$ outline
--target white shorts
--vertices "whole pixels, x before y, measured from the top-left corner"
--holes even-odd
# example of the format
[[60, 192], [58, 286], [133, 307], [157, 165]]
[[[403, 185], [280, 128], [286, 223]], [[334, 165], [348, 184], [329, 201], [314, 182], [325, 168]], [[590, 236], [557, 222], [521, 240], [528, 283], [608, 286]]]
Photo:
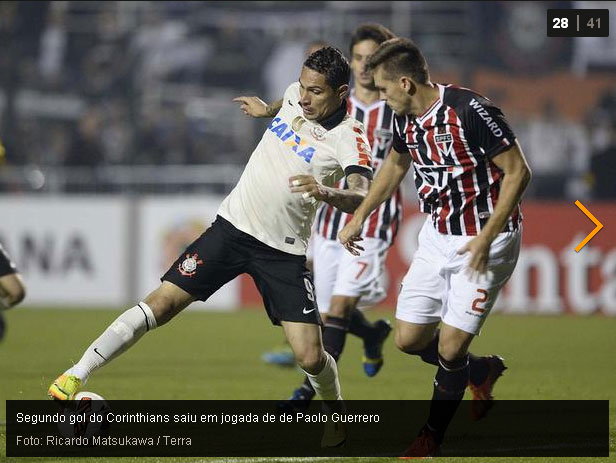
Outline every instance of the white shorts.
[[520, 231], [501, 233], [493, 242], [490, 249], [488, 264], [488, 272], [477, 281], [472, 281], [467, 274], [470, 253], [460, 255], [456, 252], [475, 237], [471, 236], [459, 236], [440, 234], [434, 227], [429, 216], [418, 237], [418, 248], [414, 255], [411, 266], [403, 280], [397, 304], [396, 318], [403, 321], [418, 324], [427, 324], [442, 321], [447, 324], [472, 334], [479, 334], [481, 327], [494, 304], [499, 292], [511, 275], [516, 265], [520, 249], [521, 235]]
[[313, 235], [313, 250], [314, 280], [318, 308], [321, 313], [329, 313], [331, 297], [335, 295], [343, 296], [360, 297], [358, 308], [363, 309], [372, 306], [386, 298], [386, 292], [384, 282], [384, 269], [388, 246], [386, 242], [377, 238], [365, 238], [359, 243], [364, 249], [359, 256], [353, 256], [337, 241], [327, 239], [319, 235]]

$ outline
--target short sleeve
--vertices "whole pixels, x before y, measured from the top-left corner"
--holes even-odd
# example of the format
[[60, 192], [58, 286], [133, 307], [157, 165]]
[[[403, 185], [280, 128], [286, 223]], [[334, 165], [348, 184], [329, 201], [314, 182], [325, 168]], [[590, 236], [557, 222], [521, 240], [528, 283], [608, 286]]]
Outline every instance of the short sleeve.
[[345, 126], [340, 137], [336, 150], [336, 155], [340, 165], [345, 172], [349, 166], [357, 166], [367, 170], [372, 174], [372, 165], [371, 148], [361, 123], [354, 121]]
[[399, 123], [397, 119], [394, 119], [393, 129], [393, 133], [392, 146], [395, 151], [399, 153], [410, 153], [407, 145], [403, 138], [399, 132]]
[[289, 101], [293, 104], [295, 104], [299, 101], [300, 97], [299, 82], [296, 81], [289, 85], [285, 91], [283, 97], [283, 105]]
[[501, 110], [492, 104], [488, 99], [477, 96], [472, 98], [467, 106], [462, 123], [466, 138], [471, 146], [479, 147], [486, 156], [491, 158], [508, 149], [513, 143], [516, 138]]

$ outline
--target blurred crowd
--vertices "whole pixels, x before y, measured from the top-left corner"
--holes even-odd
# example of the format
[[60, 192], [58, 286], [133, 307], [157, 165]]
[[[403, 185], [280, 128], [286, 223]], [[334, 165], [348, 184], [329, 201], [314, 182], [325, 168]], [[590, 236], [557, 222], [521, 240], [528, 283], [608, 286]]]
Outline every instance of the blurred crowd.
[[[248, 120], [229, 101], [239, 93], [258, 94], [270, 100], [294, 79], [308, 42], [323, 38], [346, 51], [346, 39], [358, 21], [340, 22], [344, 30], [337, 35], [328, 33], [326, 19], [335, 17], [325, 10], [335, 2], [295, 2], [291, 5], [274, 2], [31, 2], [0, 2], [0, 136], [5, 146], [4, 164], [14, 166], [40, 166], [93, 167], [123, 165], [175, 165], [242, 164], [263, 129], [263, 122]], [[616, 143], [616, 91], [608, 90], [581, 120], [563, 117], [556, 106], [547, 101], [540, 113], [531, 115], [506, 112], [524, 147], [535, 176], [529, 195], [541, 198], [583, 197], [616, 198], [615, 188], [605, 172], [614, 171]], [[505, 57], [484, 66], [519, 66], [516, 61]], [[560, 65], [567, 66], [571, 47], [564, 46], [559, 52]], [[372, 20], [373, 9], [361, 17], [362, 2], [352, 19]], [[323, 21], [307, 20], [296, 12], [314, 14]], [[489, 10], [478, 5], [476, 9], [487, 15]], [[438, 71], [440, 64], [436, 59], [430, 64]]]

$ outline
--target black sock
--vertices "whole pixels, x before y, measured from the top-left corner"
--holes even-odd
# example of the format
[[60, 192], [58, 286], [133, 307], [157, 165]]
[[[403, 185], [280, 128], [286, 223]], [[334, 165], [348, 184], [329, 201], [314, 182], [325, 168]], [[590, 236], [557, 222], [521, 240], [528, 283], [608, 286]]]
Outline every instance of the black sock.
[[418, 355], [425, 362], [437, 366], [439, 365], [438, 347], [440, 330], [436, 328], [434, 337], [426, 347], [422, 351], [408, 352], [412, 355]]
[[489, 365], [486, 357], [478, 357], [474, 355], [469, 353], [469, 357], [470, 381], [473, 385], [479, 385], [484, 382], [487, 377], [489, 373]]
[[306, 390], [307, 395], [310, 395], [312, 399], [313, 396], [316, 395], [316, 392], [312, 386], [307, 376], [306, 375], [304, 382], [301, 387], [302, 388]]
[[469, 378], [469, 373], [468, 356], [452, 361], [447, 361], [439, 355], [439, 367], [435, 378], [433, 394], [427, 426], [435, 433], [439, 444], [460, 403], [462, 400]]
[[[469, 360], [470, 380], [474, 385], [478, 385], [485, 381], [489, 372], [489, 366], [485, 357], [479, 357], [469, 352]], [[440, 330], [436, 329], [434, 338], [423, 350], [411, 353], [411, 355], [419, 355], [424, 362], [437, 366], [439, 365], [438, 360], [438, 346]]]
[[326, 320], [322, 335], [324, 348], [334, 359], [337, 362], [343, 350], [346, 338], [346, 335], [349, 329], [349, 320], [344, 318], [328, 316]]
[[351, 314], [349, 328], [348, 332], [364, 340], [368, 339], [369, 340], [377, 334], [378, 332], [375, 327], [374, 324], [367, 320], [363, 312], [357, 309], [352, 309]]

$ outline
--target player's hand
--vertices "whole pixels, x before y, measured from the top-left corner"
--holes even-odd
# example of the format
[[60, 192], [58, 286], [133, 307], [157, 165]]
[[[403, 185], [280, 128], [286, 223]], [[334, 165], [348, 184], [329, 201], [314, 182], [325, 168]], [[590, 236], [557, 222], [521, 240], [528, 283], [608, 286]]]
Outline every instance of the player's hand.
[[354, 217], [339, 233], [338, 236], [339, 241], [343, 244], [346, 250], [355, 256], [359, 256], [360, 252], [365, 249], [357, 243], [363, 240], [361, 236], [362, 228], [362, 223]]
[[313, 201], [320, 200], [324, 200], [328, 198], [327, 189], [322, 185], [311, 175], [297, 175], [289, 178], [289, 186], [292, 193], [302, 193], [302, 197], [307, 200], [314, 197]]
[[480, 275], [486, 275], [488, 268], [488, 261], [491, 242], [483, 237], [478, 235], [467, 243], [467, 244], [457, 251], [459, 255], [469, 252], [470, 254], [470, 258], [468, 266], [469, 277], [473, 280], [477, 280]]
[[240, 109], [247, 115], [258, 118], [263, 117], [269, 117], [268, 105], [264, 101], [259, 98], [255, 96], [240, 96], [233, 99], [234, 102], [240, 103]]

